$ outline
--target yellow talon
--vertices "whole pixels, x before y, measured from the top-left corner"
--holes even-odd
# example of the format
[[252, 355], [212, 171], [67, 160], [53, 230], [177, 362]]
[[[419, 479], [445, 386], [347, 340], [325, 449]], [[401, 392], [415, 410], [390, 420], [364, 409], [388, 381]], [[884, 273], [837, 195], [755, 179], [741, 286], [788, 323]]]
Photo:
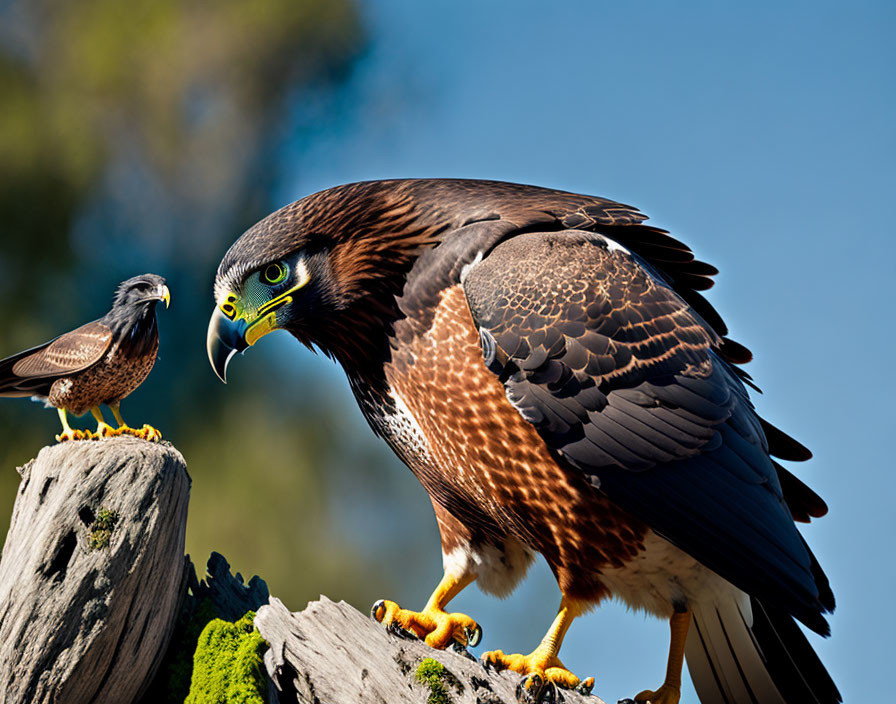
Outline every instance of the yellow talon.
[[91, 435], [92, 439], [96, 439], [98, 440], [103, 438], [116, 436], [120, 433], [105, 422], [99, 407], [98, 406], [90, 409], [92, 414], [97, 422], [97, 429], [95, 433]]
[[110, 408], [119, 425], [116, 432], [117, 435], [126, 434], [152, 442], [158, 442], [162, 437], [161, 432], [151, 426], [146, 424], [140, 429], [131, 428], [125, 422], [120, 412], [120, 404], [110, 404]]
[[[594, 687], [594, 678], [581, 680], [563, 665], [558, 656], [561, 643], [573, 619], [582, 612], [582, 605], [574, 600], [564, 597], [557, 615], [551, 627], [537, 648], [530, 655], [512, 654], [505, 654], [500, 650], [487, 652], [481, 658], [486, 666], [501, 670], [508, 669], [525, 676], [519, 687], [524, 693], [537, 695], [539, 691], [549, 682], [566, 689], [576, 689], [588, 695]], [[528, 696], [530, 700], [539, 696]]]
[[89, 440], [93, 438], [93, 434], [88, 431], [78, 430], [69, 428], [68, 430], [64, 430], [62, 433], [55, 436], [56, 440], [60, 442], [83, 440]]
[[156, 429], [149, 425], [145, 425], [141, 428], [138, 429], [130, 427], [126, 425], [122, 425], [116, 430], [116, 434], [121, 435], [129, 435], [146, 440], [150, 442], [158, 442], [162, 437], [161, 433]]
[[451, 599], [474, 579], [470, 576], [457, 576], [446, 573], [421, 612], [416, 612], [400, 608], [397, 603], [385, 600], [377, 601], [372, 608], [371, 615], [374, 619], [388, 627], [402, 629], [424, 639], [427, 645], [439, 649], [444, 649], [454, 641], [474, 648], [481, 641], [482, 631], [478, 624], [471, 618], [461, 613], [448, 613], [443, 609]]
[[99, 439], [116, 436], [120, 434], [116, 429], [104, 422], [98, 423], [97, 430], [92, 435], [94, 439]]
[[474, 648], [481, 640], [481, 629], [473, 619], [463, 613], [448, 613], [440, 608], [429, 607], [420, 612], [403, 609], [395, 602], [381, 599], [372, 607], [371, 614], [374, 619], [387, 626], [402, 629], [424, 640], [428, 646], [438, 649], [444, 649], [454, 641]]
[[68, 423], [66, 410], [62, 408], [57, 409], [61, 423], [63, 427], [63, 432], [55, 436], [57, 441], [61, 442], [92, 439], [92, 435], [89, 431], [77, 430], [72, 429]]
[[138, 436], [150, 442], [157, 442], [162, 439], [162, 435], [160, 431], [153, 427], [147, 424], [145, 424], [140, 430], [136, 431]]
[[529, 655], [513, 654], [504, 654], [501, 650], [487, 652], [481, 657], [484, 664], [499, 671], [504, 670], [511, 670], [526, 677], [522, 684], [526, 690], [536, 685], [539, 678], [544, 682], [551, 682], [562, 688], [569, 689], [579, 688], [584, 691], [590, 692], [594, 685], [594, 678], [589, 678], [582, 680], [565, 667], [556, 655], [551, 655], [546, 648], [539, 647]]

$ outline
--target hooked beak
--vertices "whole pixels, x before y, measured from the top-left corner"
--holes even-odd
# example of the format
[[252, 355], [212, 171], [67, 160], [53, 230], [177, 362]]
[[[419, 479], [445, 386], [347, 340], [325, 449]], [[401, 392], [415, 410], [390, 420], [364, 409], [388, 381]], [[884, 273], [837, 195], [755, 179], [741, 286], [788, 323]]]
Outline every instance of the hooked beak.
[[210, 320], [207, 338], [207, 348], [209, 360], [213, 369], [222, 382], [226, 383], [226, 371], [231, 358], [238, 352], [244, 351], [249, 345], [245, 336], [248, 327], [244, 319], [231, 320], [216, 306]]
[[169, 289], [165, 284], [160, 287], [159, 296], [160, 300], [164, 301], [167, 310], [170, 305], [170, 301], [171, 299]]
[[[238, 300], [235, 294], [229, 294], [226, 301], [215, 308], [210, 321], [207, 338], [207, 349], [210, 362], [217, 376], [226, 384], [226, 370], [229, 362], [233, 355], [256, 343], [261, 337], [279, 328], [277, 320], [278, 311], [293, 302], [293, 294], [307, 284], [309, 280], [308, 271], [303, 269], [303, 274], [295, 286], [266, 302], [251, 313], [252, 318], [248, 322], [238, 311], [234, 304]], [[222, 308], [229, 311], [226, 314]]]

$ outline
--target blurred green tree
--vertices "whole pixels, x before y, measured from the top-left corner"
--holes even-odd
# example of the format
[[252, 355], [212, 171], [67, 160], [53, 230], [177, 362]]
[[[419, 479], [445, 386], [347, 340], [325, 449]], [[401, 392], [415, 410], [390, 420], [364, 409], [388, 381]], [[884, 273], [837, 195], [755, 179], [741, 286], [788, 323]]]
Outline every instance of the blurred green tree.
[[[323, 386], [310, 378], [298, 397], [284, 397], [276, 375], [259, 362], [225, 390], [209, 371], [204, 350], [205, 325], [212, 305], [210, 290], [217, 262], [237, 234], [272, 209], [271, 192], [278, 180], [276, 149], [289, 134], [288, 106], [308, 94], [338, 90], [364, 49], [365, 35], [353, 0], [217, 0], [134, 0], [125, 4], [109, 0], [13, 0], [0, 6], [0, 353], [3, 357], [105, 313], [117, 281], [148, 270], [166, 276], [173, 295], [172, 309], [160, 312], [162, 344], [159, 363], [147, 382], [124, 406], [125, 417], [154, 423], [186, 454], [193, 482], [187, 546], [201, 572], [210, 549], [224, 553], [236, 570], [261, 574], [276, 594], [291, 604], [335, 589], [337, 597], [369, 599], [370, 579], [389, 581], [377, 567], [377, 554], [352, 541], [330, 496], [346, 486], [341, 471], [327, 472], [339, 463], [383, 464], [387, 455], [362, 441], [348, 445], [343, 441], [345, 405], [331, 400]], [[0, 509], [8, 515], [19, 480], [12, 468], [26, 461], [57, 432], [55, 415], [20, 401], [0, 401]]]

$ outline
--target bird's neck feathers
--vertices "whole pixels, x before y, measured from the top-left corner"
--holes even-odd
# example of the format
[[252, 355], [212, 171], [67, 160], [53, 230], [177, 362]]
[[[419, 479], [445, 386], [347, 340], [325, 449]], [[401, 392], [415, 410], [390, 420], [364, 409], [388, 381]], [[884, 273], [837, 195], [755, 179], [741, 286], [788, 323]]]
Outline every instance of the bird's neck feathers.
[[115, 305], [102, 321], [112, 330], [114, 340], [118, 343], [119, 348], [128, 354], [139, 355], [149, 353], [156, 343], [158, 338], [158, 331], [156, 315], [156, 301], [150, 301], [137, 304]]
[[441, 219], [427, 217], [412, 199], [392, 196], [360, 200], [340, 213], [342, 223], [328, 222], [326, 230], [337, 233], [333, 238], [329, 259], [330, 288], [336, 313], [318, 322], [311, 341], [299, 331], [295, 336], [306, 344], [313, 343], [343, 366], [349, 375], [368, 376], [381, 368], [390, 355], [390, 338], [394, 323], [401, 315], [397, 300], [404, 289], [408, 273], [420, 255], [438, 244], [447, 226]]
[[405, 286], [407, 275], [420, 253], [420, 246], [406, 249], [399, 242], [395, 249], [371, 248], [365, 255], [358, 248], [334, 259], [337, 303], [335, 313], [324, 317], [315, 327], [312, 339], [304, 339], [302, 332], [295, 335], [307, 345], [313, 344], [341, 364], [350, 377], [370, 378], [379, 374], [391, 355], [390, 341], [394, 324], [402, 315], [397, 300]]

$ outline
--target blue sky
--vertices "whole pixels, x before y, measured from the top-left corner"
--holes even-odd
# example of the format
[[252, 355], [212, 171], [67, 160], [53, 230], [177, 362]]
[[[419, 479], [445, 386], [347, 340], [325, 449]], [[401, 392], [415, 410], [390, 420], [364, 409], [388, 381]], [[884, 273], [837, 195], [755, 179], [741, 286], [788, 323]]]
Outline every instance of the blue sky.
[[[288, 144], [283, 153], [283, 186], [273, 207], [337, 183], [383, 177], [448, 176], [513, 180], [607, 196], [636, 205], [722, 271], [710, 296], [738, 339], [757, 355], [748, 369], [766, 393], [755, 401], [761, 413], [811, 447], [816, 459], [792, 468], [827, 499], [831, 513], [804, 532], [830, 578], [839, 602], [830, 641], [812, 640], [848, 701], [870, 700], [889, 688], [894, 618], [890, 603], [893, 586], [894, 476], [890, 442], [896, 432], [893, 410], [893, 218], [888, 211], [893, 199], [896, 5], [889, 3], [713, 3], [499, 2], [382, 0], [364, 5], [373, 43], [346, 92], [294, 106], [289, 127], [314, 117], [326, 123], [310, 140]], [[661, 682], [667, 644], [667, 625], [609, 604], [574, 625], [561, 655], [576, 672], [597, 677], [597, 693], [610, 702]], [[485, 624], [485, 648], [531, 650], [552, 618], [559, 597], [543, 564], [526, 584], [504, 603], [469, 589], [455, 604]], [[429, 517], [412, 515], [408, 531], [433, 530], [430, 579], [412, 593], [425, 595], [439, 577], [438, 546]], [[304, 354], [302, 365], [318, 366], [348, 398], [345, 382], [326, 362]], [[692, 689], [685, 689], [683, 703], [696, 701]]]

